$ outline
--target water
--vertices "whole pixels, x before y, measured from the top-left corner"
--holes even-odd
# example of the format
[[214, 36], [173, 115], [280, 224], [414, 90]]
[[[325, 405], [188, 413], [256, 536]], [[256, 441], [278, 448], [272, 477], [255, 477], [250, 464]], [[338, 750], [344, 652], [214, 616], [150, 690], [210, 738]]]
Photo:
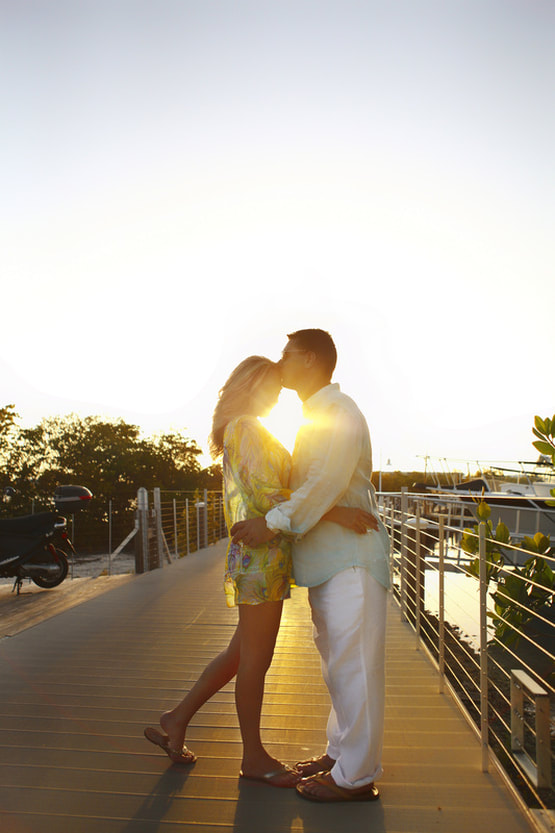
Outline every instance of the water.
[[[479, 634], [480, 630], [479, 615], [479, 585], [475, 579], [458, 572], [447, 571], [444, 575], [445, 603], [445, 610], [444, 617], [446, 622], [455, 627], [459, 628], [462, 633], [475, 648], [479, 648]], [[439, 616], [439, 574], [436, 570], [428, 569], [425, 573], [425, 609]], [[488, 591], [488, 609], [493, 610], [494, 604]], [[492, 635], [493, 629], [488, 626], [488, 636]], [[490, 585], [492, 592], [494, 587]]]

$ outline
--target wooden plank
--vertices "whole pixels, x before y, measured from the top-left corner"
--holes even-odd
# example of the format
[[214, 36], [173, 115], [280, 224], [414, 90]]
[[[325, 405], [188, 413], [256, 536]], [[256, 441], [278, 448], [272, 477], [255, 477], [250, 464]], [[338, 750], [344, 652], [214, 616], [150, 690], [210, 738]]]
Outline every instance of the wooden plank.
[[[155, 725], [160, 711], [173, 704], [197, 677], [206, 663], [226, 645], [236, 625], [237, 611], [225, 608], [221, 588], [223, 545], [217, 545], [154, 573], [140, 576], [56, 615], [0, 644], [0, 828], [31, 833], [154, 833], [221, 833], [227, 830], [237, 833], [333, 833], [345, 827], [351, 833], [420, 833], [434, 830], [447, 833], [503, 829], [503, 833], [523, 833], [530, 828], [497, 777], [480, 773], [480, 745], [448, 696], [438, 694], [435, 672], [422, 653], [414, 651], [414, 636], [391, 607], [388, 625], [385, 748], [381, 800], [374, 805], [322, 806], [303, 801], [293, 792], [239, 781], [241, 746], [231, 683], [193, 719], [187, 740], [200, 758], [192, 768], [170, 767], [167, 759], [141, 737], [144, 725]], [[314, 648], [305, 591], [296, 589], [286, 611], [267, 685], [262, 721], [263, 738], [273, 754], [289, 762], [323, 751], [329, 698], [321, 678], [319, 658]]]

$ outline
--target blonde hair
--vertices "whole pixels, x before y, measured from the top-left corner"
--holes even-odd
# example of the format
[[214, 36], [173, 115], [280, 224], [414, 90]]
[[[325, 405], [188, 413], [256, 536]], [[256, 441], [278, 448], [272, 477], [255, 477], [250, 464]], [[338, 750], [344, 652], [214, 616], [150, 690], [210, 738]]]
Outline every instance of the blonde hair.
[[253, 396], [256, 391], [266, 380], [270, 374], [279, 372], [278, 364], [265, 357], [257, 356], [251, 356], [241, 362], [231, 374], [219, 392], [219, 397], [213, 416], [212, 429], [209, 439], [210, 452], [214, 458], [222, 454], [223, 450], [223, 438], [226, 427], [231, 420], [247, 413], [251, 413]]

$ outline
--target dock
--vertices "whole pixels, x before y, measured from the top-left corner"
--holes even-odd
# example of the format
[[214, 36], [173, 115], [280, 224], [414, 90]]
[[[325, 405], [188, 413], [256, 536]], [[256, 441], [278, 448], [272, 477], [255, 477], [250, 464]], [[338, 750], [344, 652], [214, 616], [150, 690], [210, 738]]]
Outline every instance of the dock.
[[[294, 792], [239, 780], [241, 745], [232, 682], [194, 717], [186, 741], [199, 758], [192, 767], [172, 766], [170, 760], [142, 737], [145, 725], [156, 726], [161, 712], [175, 704], [216, 654], [226, 646], [236, 626], [237, 610], [226, 608], [222, 586], [225, 540], [155, 571], [120, 581], [70, 607], [57, 606], [42, 622], [30, 615], [29, 626], [4, 627], [0, 645], [0, 826], [2, 833], [298, 833], [469, 833], [527, 833], [533, 828], [494, 768], [482, 773], [480, 743], [448, 694], [439, 694], [437, 674], [422, 651], [416, 651], [414, 633], [402, 619], [393, 597], [388, 610], [385, 748], [379, 802], [325, 805], [305, 801]], [[313, 641], [306, 591], [298, 588], [286, 604], [274, 659], [268, 674], [262, 720], [263, 740], [273, 755], [289, 763], [323, 752], [329, 701]], [[0, 597], [0, 618], [6, 599]]]

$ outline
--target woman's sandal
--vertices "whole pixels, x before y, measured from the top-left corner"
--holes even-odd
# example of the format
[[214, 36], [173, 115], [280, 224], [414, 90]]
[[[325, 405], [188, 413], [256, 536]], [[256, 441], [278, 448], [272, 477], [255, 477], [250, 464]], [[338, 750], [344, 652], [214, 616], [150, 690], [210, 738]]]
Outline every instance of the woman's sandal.
[[[286, 765], [284, 765], [280, 768], [260, 776], [249, 776], [240, 771], [240, 778], [243, 779], [263, 783], [280, 788], [295, 788], [297, 784], [302, 776], [293, 769]], [[282, 776], [288, 776], [286, 779]]]
[[160, 747], [168, 756], [173, 763], [187, 765], [194, 763], [197, 759], [195, 755], [184, 745], [181, 750], [172, 749], [169, 745], [169, 737], [153, 727], [148, 727], [144, 729], [144, 735], [146, 739], [155, 745]]

